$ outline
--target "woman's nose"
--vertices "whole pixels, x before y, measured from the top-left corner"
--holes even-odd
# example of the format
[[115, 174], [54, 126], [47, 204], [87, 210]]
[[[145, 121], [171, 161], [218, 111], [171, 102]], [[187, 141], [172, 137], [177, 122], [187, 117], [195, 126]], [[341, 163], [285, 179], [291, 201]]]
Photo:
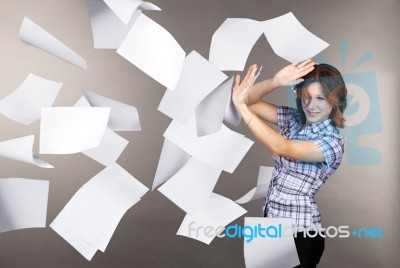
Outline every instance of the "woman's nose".
[[312, 108], [314, 108], [316, 104], [316, 100], [313, 98], [311, 98], [308, 100], [307, 107], [311, 109]]

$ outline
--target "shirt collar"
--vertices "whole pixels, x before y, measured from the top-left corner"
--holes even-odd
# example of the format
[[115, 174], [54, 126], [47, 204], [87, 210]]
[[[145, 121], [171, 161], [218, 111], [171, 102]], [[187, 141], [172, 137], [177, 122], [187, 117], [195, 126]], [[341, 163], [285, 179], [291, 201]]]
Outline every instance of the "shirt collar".
[[311, 128], [311, 131], [316, 134], [317, 133], [325, 130], [329, 130], [333, 127], [332, 122], [332, 121], [329, 117], [328, 119], [321, 121], [315, 122], [308, 125], [307, 127]]

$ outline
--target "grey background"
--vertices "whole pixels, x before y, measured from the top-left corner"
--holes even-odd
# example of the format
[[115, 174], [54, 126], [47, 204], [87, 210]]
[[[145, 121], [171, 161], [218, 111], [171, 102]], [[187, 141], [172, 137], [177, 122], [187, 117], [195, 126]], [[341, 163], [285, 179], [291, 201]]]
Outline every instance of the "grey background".
[[[145, 12], [148, 16], [166, 28], [188, 53], [194, 49], [207, 58], [212, 34], [227, 17], [238, 17], [266, 20], [292, 11], [305, 28], [331, 44], [322, 54], [340, 68], [339, 41], [348, 41], [347, 62], [353, 65], [366, 51], [371, 51], [373, 58], [359, 67], [353, 72], [374, 71], [377, 77], [383, 132], [359, 137], [359, 145], [368, 145], [380, 151], [382, 159], [381, 164], [372, 166], [350, 165], [345, 158], [339, 169], [320, 191], [317, 198], [324, 225], [348, 225], [353, 229], [379, 227], [384, 230], [384, 238], [376, 239], [367, 238], [327, 239], [325, 252], [319, 267], [399, 267], [399, 237], [397, 229], [399, 225], [398, 127], [399, 67], [400, 51], [398, 30], [400, 5], [399, 1], [363, 1], [359, 0], [339, 1], [305, 1], [207, 0], [199, 1], [173, 0], [152, 2], [162, 8], [162, 12]], [[65, 83], [53, 106], [71, 106], [81, 96], [83, 90], [91, 90], [108, 97], [128, 103], [138, 108], [142, 126], [142, 132], [118, 132], [131, 142], [117, 162], [147, 186], [151, 187], [163, 142], [162, 135], [171, 120], [156, 109], [166, 89], [111, 50], [93, 50], [90, 24], [85, 0], [0, 0], [0, 6], [0, 98], [5, 97], [19, 86], [29, 73]], [[210, 246], [175, 234], [185, 213], [157, 191], [150, 192], [123, 217], [105, 253], [97, 253], [90, 263], [50, 228], [21, 230], [0, 234], [0, 267], [244, 267], [243, 241], [239, 239], [215, 239]], [[20, 177], [50, 180], [50, 190], [47, 223], [51, 222], [80, 187], [104, 167], [82, 154], [68, 155], [41, 155], [56, 168], [48, 170], [4, 158], [0, 158], [0, 177]], [[85, 71], [21, 42], [17, 36], [24, 15], [33, 20], [88, 60], [89, 68]], [[255, 186], [259, 165], [273, 165], [272, 157], [257, 141], [233, 174], [223, 173], [214, 191], [235, 200]], [[268, 77], [288, 63], [273, 53], [263, 36], [256, 44], [249, 57], [248, 64], [255, 63], [265, 66], [260, 77]], [[0, 116], [0, 141], [35, 133], [35, 152], [38, 152], [39, 121], [27, 127]], [[249, 212], [244, 216], [259, 216], [263, 200], [258, 200], [244, 206]], [[277, 90], [268, 99], [275, 103], [287, 104], [285, 90]], [[242, 125], [238, 131], [253, 139], [251, 133]], [[233, 223], [243, 224], [243, 216]], [[344, 74], [350, 71], [341, 69]]]

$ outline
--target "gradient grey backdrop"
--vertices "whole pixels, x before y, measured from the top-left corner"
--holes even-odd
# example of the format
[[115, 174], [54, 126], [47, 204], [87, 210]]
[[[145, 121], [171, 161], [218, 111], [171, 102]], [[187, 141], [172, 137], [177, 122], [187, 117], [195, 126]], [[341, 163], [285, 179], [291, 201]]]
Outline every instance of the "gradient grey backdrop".
[[[322, 54], [340, 68], [339, 41], [349, 41], [347, 56], [348, 67], [354, 63], [367, 51], [371, 51], [373, 58], [353, 71], [376, 71], [383, 128], [381, 133], [360, 137], [359, 144], [372, 146], [380, 151], [382, 159], [381, 165], [369, 166], [348, 165], [345, 158], [339, 169], [318, 194], [317, 198], [325, 226], [348, 225], [352, 228], [379, 227], [385, 231], [382, 239], [326, 239], [326, 250], [319, 267], [399, 267], [399, 213], [398, 118], [400, 41], [398, 29], [400, 5], [399, 1], [363, 1], [359, 0], [337, 1], [307, 1], [205, 0], [201, 1], [175, 0], [154, 0], [155, 4], [162, 8], [162, 12], [146, 12], [147, 15], [167, 29], [188, 53], [194, 49], [207, 58], [212, 34], [227, 17], [238, 17], [266, 20], [292, 11], [305, 27], [331, 45]], [[136, 106], [141, 118], [142, 132], [118, 132], [130, 142], [118, 163], [147, 186], [151, 187], [163, 142], [162, 134], [171, 120], [156, 109], [166, 89], [113, 51], [93, 49], [89, 19], [85, 0], [0, 0], [0, 99], [15, 90], [30, 72], [51, 80], [65, 83], [54, 106], [71, 106], [81, 96], [83, 90], [91, 90], [103, 95]], [[157, 191], [150, 192], [123, 217], [105, 253], [97, 253], [90, 263], [50, 228], [21, 230], [0, 234], [0, 267], [244, 267], [243, 240], [215, 239], [210, 246], [175, 234], [185, 213]], [[47, 223], [50, 223], [79, 188], [102, 169], [101, 165], [81, 154], [68, 155], [41, 155], [56, 168], [48, 170], [4, 158], [0, 158], [0, 177], [20, 177], [50, 180], [50, 187]], [[24, 15], [43, 27], [88, 60], [89, 68], [85, 71], [19, 41], [18, 33]], [[233, 199], [239, 198], [256, 184], [259, 165], [273, 165], [273, 157], [257, 142], [233, 174], [223, 173], [214, 191]], [[288, 63], [273, 53], [265, 38], [261, 37], [251, 53], [248, 64], [255, 63], [265, 66], [260, 77], [267, 77]], [[35, 133], [35, 152], [38, 152], [39, 122], [27, 127], [0, 116], [0, 141]], [[249, 211], [245, 216], [259, 216], [262, 199], [243, 206]], [[282, 104], [287, 104], [285, 89], [273, 93], [269, 100]], [[253, 139], [253, 135], [242, 125], [238, 131]], [[243, 224], [243, 216], [233, 223]]]

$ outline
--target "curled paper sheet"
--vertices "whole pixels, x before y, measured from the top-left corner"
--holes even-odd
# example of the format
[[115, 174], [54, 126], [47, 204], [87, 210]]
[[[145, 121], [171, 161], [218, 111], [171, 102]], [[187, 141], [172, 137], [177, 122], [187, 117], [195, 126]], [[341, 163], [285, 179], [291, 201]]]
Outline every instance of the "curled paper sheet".
[[269, 43], [276, 54], [288, 61], [296, 64], [300, 62], [313, 57], [329, 46], [330, 45], [307, 30], [295, 17], [292, 12], [290, 12], [274, 19], [263, 22], [264, 26], [264, 33]]
[[221, 170], [204, 163], [194, 158], [190, 158], [190, 160], [171, 178], [158, 189], [161, 193], [173, 202], [187, 213], [193, 213], [202, 208], [209, 198], [221, 173]]
[[228, 102], [230, 98], [232, 90], [233, 77], [220, 85], [201, 101], [201, 102], [197, 107], [195, 111], [196, 119], [197, 133], [198, 137], [211, 134], [218, 132], [221, 128], [224, 117], [226, 113]]
[[48, 107], [52, 105], [60, 90], [62, 85], [62, 83], [51, 81], [40, 77], [33, 74], [29, 74], [22, 84], [12, 93], [0, 101], [0, 113], [1, 113], [10, 119], [22, 124], [27, 125], [31, 124], [40, 118], [42, 107]]
[[[228, 98], [224, 116], [224, 121], [231, 125], [235, 127], [237, 127], [240, 125], [241, 121], [241, 116], [239, 112], [237, 110], [233, 102], [232, 98], [232, 94], [234, 85], [232, 85], [229, 97]], [[261, 65], [257, 73], [254, 78], [254, 81], [257, 81], [256, 80], [260, 74], [262, 69], [262, 67]]]
[[190, 158], [188, 154], [173, 143], [164, 138], [164, 142], [156, 172], [155, 177], [153, 183], [152, 190], [153, 190], [168, 180], [184, 166]]
[[141, 129], [139, 115], [137, 109], [133, 106], [105, 97], [89, 91], [84, 92], [86, 98], [92, 107], [110, 107], [110, 116], [108, 124], [108, 127], [114, 131], [140, 131]]
[[254, 217], [245, 217], [245, 225], [249, 232], [244, 237], [244, 253], [246, 268], [256, 268], [275, 267], [279, 268], [294, 267], [300, 264], [292, 232], [292, 220], [289, 218], [276, 218]]
[[[227, 18], [224, 22], [216, 31], [213, 36], [210, 48], [210, 61], [221, 70], [243, 71], [245, 65], [252, 48], [261, 35], [264, 33], [275, 54], [292, 63], [298, 63], [316, 55], [330, 45], [307, 30], [295, 17], [291, 12], [286, 14], [276, 18], [264, 21], [257, 21], [245, 18]], [[240, 31], [241, 35], [236, 34]]]
[[49, 181], [18, 178], [2, 178], [0, 182], [0, 233], [15, 230], [29, 228], [42, 228], [46, 227], [47, 206], [48, 202]]
[[119, 18], [124, 24], [128, 24], [129, 21], [132, 16], [133, 13], [138, 10], [155, 10], [160, 11], [161, 9], [157, 6], [151, 3], [142, 1], [140, 0], [104, 0], [104, 1], [109, 7]]
[[116, 52], [119, 54], [151, 77], [166, 87], [171, 89], [175, 88], [180, 76], [185, 56], [185, 52], [171, 34], [161, 26], [143, 14], [141, 14], [134, 24], [126, 37]]
[[100, 145], [104, 133], [108, 122], [110, 112], [110, 108], [96, 107], [51, 107], [42, 109], [42, 116], [40, 128], [40, 154], [70, 154], [80, 152], [94, 148]]
[[232, 97], [232, 90], [231, 90], [227, 103], [225, 112], [224, 117], [224, 122], [226, 122], [231, 125], [235, 127], [237, 127], [240, 125], [241, 121], [241, 116], [239, 112], [237, 110], [233, 102]]
[[120, 19], [109, 7], [104, 1], [100, 0], [87, 0], [87, 6], [91, 24], [94, 48], [99, 49], [117, 49], [121, 44], [138, 17], [140, 16], [141, 12], [140, 10], [135, 11], [126, 25]]
[[254, 142], [250, 140], [241, 134], [237, 133], [222, 125], [221, 130], [213, 134], [207, 135], [208, 136], [197, 137], [196, 124], [196, 120], [193, 116], [187, 125], [183, 125], [173, 120], [170, 125], [164, 133], [164, 137], [195, 158], [208, 164], [219, 168], [230, 173], [234, 171], [248, 151]]
[[44, 168], [53, 168], [53, 166], [41, 159], [36, 155], [32, 153], [32, 150], [34, 142], [34, 135], [27, 136], [0, 142], [0, 156], [31, 164]]
[[85, 60], [79, 55], [64, 44], [45, 30], [26, 17], [23, 20], [19, 34], [20, 40], [30, 45], [34, 46], [43, 50], [72, 64], [84, 70], [87, 68], [87, 64]]
[[119, 222], [128, 209], [138, 202], [141, 198], [149, 189], [145, 186], [117, 164], [113, 163], [107, 167], [91, 179], [85, 184], [81, 188], [72, 198], [60, 213], [49, 226], [60, 235], [88, 260], [91, 260], [98, 249], [104, 252]]
[[[216, 66], [221, 70], [243, 71], [248, 57], [254, 45], [263, 32], [262, 25], [259, 21], [243, 18], [227, 18], [219, 28], [213, 33], [210, 49], [209, 58], [210, 62]], [[237, 35], [239, 31], [241, 35]]]
[[257, 186], [250, 191], [242, 197], [239, 199], [235, 201], [240, 204], [244, 204], [257, 199], [265, 197], [272, 177], [272, 175], [274, 168], [272, 167], [260, 166], [260, 168], [258, 178]]
[[160, 103], [158, 110], [182, 124], [186, 124], [195, 112], [196, 108], [204, 98], [222, 83], [228, 77], [220, 71], [208, 61], [195, 51], [192, 51], [185, 59], [181, 76], [175, 89], [166, 90], [166, 91]]
[[178, 230], [177, 235], [185, 236], [189, 238], [197, 240], [209, 245], [215, 237], [223, 232], [226, 225], [246, 213], [247, 211], [233, 201], [223, 196], [214, 193], [213, 192], [208, 200], [202, 208], [193, 213], [186, 215]]

